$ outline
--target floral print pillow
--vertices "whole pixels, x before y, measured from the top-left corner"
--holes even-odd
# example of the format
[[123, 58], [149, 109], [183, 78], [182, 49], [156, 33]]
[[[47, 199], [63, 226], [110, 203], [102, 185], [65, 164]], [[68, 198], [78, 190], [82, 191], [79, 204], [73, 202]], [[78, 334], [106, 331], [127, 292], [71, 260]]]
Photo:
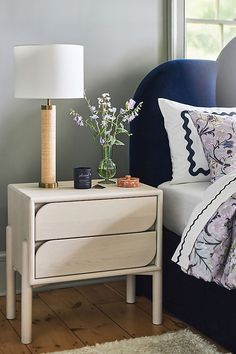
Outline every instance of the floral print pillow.
[[197, 129], [199, 135], [201, 139], [206, 157], [210, 168], [212, 182], [213, 182], [222, 176], [234, 171], [236, 171], [236, 115], [229, 115], [225, 114], [223, 115], [204, 113], [196, 111], [189, 111], [192, 120]]

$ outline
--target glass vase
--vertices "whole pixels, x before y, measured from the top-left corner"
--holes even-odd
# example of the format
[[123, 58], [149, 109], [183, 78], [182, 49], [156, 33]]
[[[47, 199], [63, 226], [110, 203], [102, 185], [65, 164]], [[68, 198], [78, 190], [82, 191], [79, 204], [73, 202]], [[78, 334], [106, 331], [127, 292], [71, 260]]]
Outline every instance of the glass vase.
[[98, 167], [98, 175], [103, 179], [100, 183], [106, 184], [110, 184], [115, 183], [115, 182], [111, 180], [115, 175], [116, 173], [116, 166], [112, 159], [112, 146], [103, 146], [102, 149], [102, 159]]

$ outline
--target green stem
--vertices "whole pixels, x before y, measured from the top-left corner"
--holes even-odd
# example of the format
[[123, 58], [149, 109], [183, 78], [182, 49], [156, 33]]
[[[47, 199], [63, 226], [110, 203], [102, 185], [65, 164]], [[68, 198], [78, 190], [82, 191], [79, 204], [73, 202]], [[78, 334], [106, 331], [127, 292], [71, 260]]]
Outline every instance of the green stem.
[[108, 146], [103, 146], [102, 151], [102, 159], [110, 159], [112, 156], [112, 146], [110, 145], [106, 145]]

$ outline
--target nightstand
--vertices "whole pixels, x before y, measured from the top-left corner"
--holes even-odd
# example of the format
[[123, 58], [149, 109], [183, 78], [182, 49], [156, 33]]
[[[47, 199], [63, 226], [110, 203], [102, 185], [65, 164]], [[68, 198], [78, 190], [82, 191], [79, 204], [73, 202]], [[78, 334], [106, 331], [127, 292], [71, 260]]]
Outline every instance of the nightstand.
[[115, 185], [108, 185], [103, 189], [73, 189], [73, 182], [60, 182], [58, 189], [51, 190], [38, 188], [37, 183], [8, 185], [8, 222], [6, 239], [7, 245], [7, 319], [15, 319], [15, 270], [21, 274], [22, 284], [22, 307], [21, 330], [22, 342], [26, 344], [31, 342], [32, 333], [32, 287], [54, 283], [127, 275], [127, 303], [135, 303], [135, 274], [152, 275], [153, 279], [153, 324], [160, 324], [162, 320], [162, 217], [163, 195], [161, 190], [143, 184], [138, 188], [120, 188]]

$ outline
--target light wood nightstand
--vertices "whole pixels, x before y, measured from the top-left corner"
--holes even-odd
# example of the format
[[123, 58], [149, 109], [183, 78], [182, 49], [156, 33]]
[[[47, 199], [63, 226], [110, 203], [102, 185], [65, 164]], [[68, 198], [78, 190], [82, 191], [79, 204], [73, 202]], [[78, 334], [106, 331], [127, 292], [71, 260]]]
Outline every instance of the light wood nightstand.
[[26, 344], [31, 342], [32, 336], [32, 287], [42, 285], [70, 281], [127, 275], [127, 303], [135, 303], [135, 274], [148, 274], [153, 276], [153, 324], [160, 324], [162, 320], [162, 218], [163, 196], [161, 190], [143, 184], [138, 188], [120, 188], [114, 185], [108, 185], [103, 189], [95, 189], [79, 190], [73, 188], [73, 182], [61, 182], [58, 189], [54, 190], [38, 188], [37, 183], [9, 185], [8, 190], [7, 262], [7, 319], [15, 319], [15, 270], [22, 275], [22, 307], [21, 330], [22, 342]]

